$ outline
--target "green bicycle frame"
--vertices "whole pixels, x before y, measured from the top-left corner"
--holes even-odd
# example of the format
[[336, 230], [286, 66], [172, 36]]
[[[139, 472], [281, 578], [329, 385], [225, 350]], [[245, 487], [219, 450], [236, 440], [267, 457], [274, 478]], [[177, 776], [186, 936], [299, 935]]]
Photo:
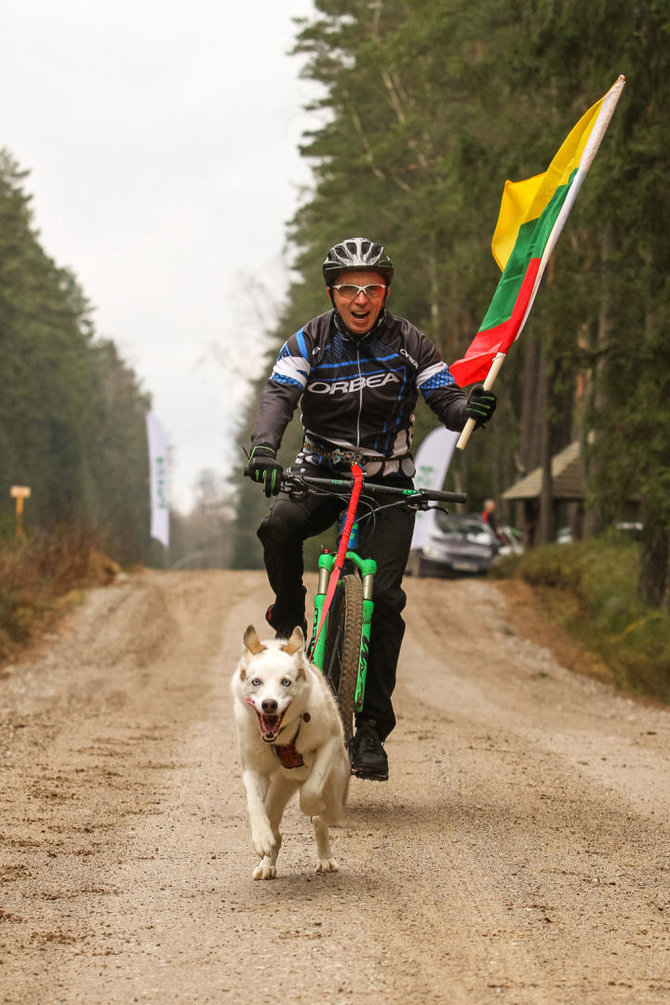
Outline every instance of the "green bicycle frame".
[[[362, 559], [355, 551], [346, 551], [346, 560], [351, 561], [359, 571], [362, 579], [363, 595], [362, 626], [358, 670], [354, 703], [354, 708], [358, 713], [362, 710], [367, 670], [367, 665], [371, 628], [371, 622], [374, 606], [372, 597], [374, 578], [378, 566], [374, 559]], [[314, 599], [314, 608], [313, 637], [320, 622], [329, 579], [334, 567], [336, 556], [328, 551], [320, 555], [318, 562], [319, 575], [316, 595]], [[312, 662], [323, 672], [324, 655], [327, 629], [326, 620], [311, 657]]]

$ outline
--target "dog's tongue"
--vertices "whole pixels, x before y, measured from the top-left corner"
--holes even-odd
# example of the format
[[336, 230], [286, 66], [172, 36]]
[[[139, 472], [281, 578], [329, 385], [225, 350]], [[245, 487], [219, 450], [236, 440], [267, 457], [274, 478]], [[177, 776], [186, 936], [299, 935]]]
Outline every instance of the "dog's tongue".
[[259, 717], [261, 731], [264, 738], [268, 740], [273, 740], [277, 736], [281, 719], [279, 715], [273, 714], [262, 714]]

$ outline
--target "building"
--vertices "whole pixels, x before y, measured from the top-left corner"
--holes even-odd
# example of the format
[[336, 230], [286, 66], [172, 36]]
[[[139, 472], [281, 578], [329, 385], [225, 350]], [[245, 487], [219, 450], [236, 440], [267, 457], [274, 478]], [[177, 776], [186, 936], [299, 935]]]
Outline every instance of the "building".
[[[575, 440], [552, 458], [551, 469], [552, 473], [553, 525], [557, 532], [562, 527], [569, 527], [573, 538], [580, 538], [582, 534], [584, 514], [585, 486], [585, 473], [580, 442]], [[515, 513], [514, 522], [523, 530], [527, 544], [539, 543], [537, 537], [540, 515], [540, 505], [543, 483], [543, 468], [538, 467], [515, 483], [503, 493], [503, 500], [515, 503]]]

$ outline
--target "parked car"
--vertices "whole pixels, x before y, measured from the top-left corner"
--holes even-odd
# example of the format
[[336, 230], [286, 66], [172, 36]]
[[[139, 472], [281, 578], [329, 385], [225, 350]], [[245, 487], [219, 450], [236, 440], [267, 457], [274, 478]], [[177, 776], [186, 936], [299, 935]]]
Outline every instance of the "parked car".
[[427, 543], [422, 549], [413, 549], [410, 553], [405, 574], [420, 576], [462, 576], [482, 574], [488, 570], [500, 551], [500, 544], [491, 530], [479, 517], [436, 513], [436, 526]]

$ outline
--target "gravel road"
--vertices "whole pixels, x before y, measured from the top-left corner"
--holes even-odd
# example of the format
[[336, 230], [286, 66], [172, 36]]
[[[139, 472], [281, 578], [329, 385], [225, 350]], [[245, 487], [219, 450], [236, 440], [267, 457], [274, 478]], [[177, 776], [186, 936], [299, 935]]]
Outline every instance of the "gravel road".
[[142, 572], [114, 586], [92, 591], [68, 622], [31, 657], [0, 672], [0, 1001], [7, 1003], [302, 1003], [383, 1002], [387, 1005], [429, 1005], [670, 1003], [670, 710], [626, 699], [597, 681], [572, 673], [532, 638], [542, 638], [542, 623], [529, 607], [512, 610], [501, 588], [487, 581], [408, 580], [407, 626], [397, 696], [398, 726], [387, 743], [392, 777], [384, 785], [353, 779], [345, 820], [331, 835], [341, 872], [316, 875], [310, 823], [293, 805], [287, 811], [277, 880], [252, 882], [252, 853], [233, 727], [229, 683], [249, 621], [260, 627], [269, 592], [259, 572]]

